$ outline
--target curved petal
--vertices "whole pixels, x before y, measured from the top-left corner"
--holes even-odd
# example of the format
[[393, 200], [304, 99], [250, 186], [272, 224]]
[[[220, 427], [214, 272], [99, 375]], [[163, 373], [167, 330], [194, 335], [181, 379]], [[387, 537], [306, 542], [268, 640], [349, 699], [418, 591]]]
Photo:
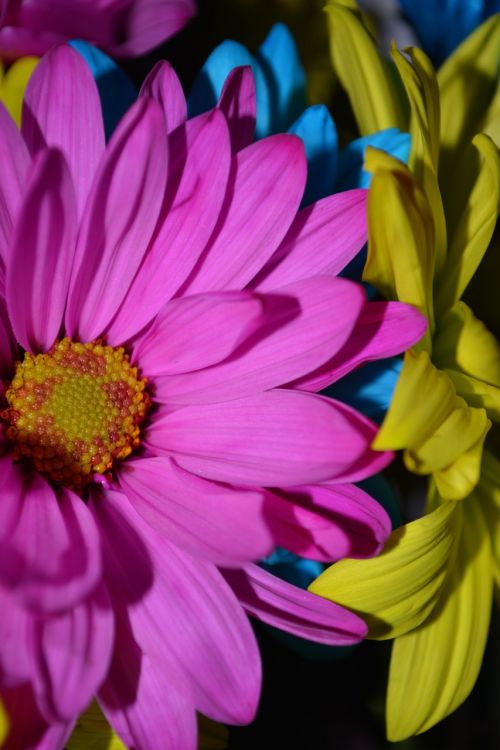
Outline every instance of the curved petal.
[[9, 316], [17, 339], [27, 351], [37, 352], [49, 350], [60, 332], [66, 303], [76, 241], [76, 207], [73, 186], [64, 156], [56, 149], [45, 149], [37, 154], [30, 169], [26, 191], [17, 219], [7, 271], [6, 291]]
[[0, 582], [8, 589], [27, 607], [35, 611], [52, 612], [67, 610], [82, 601], [97, 586], [101, 573], [100, 544], [97, 529], [84, 502], [68, 489], [61, 488], [57, 496], [49, 484], [36, 473], [30, 478], [25, 478], [22, 467], [12, 464], [11, 457], [2, 460], [2, 522], [0, 526], [3, 538], [0, 550]]
[[277, 251], [251, 284], [251, 287], [263, 291], [269, 291], [299, 280], [319, 274], [337, 275], [362, 248], [367, 238], [366, 205], [366, 191], [356, 190], [329, 196], [300, 211], [292, 223], [288, 232]]
[[273, 546], [273, 539], [264, 517], [265, 492], [261, 492], [228, 487], [202, 479], [184, 470], [169, 458], [146, 458], [127, 462], [118, 476], [120, 485], [135, 509], [157, 532], [182, 549], [216, 564], [231, 567], [250, 560], [256, 560], [269, 554]]
[[47, 146], [59, 148], [66, 158], [75, 187], [78, 215], [81, 215], [105, 146], [102, 113], [97, 87], [89, 67], [78, 53], [69, 46], [61, 45], [48, 52], [36, 68], [27, 86], [23, 102], [22, 132], [32, 156]]
[[377, 471], [380, 464], [385, 465], [392, 458], [392, 454], [375, 454], [368, 449], [377, 429], [359, 414], [341, 404], [319, 396], [287, 390], [273, 390], [229, 402], [184, 407], [173, 413], [160, 414], [146, 434], [145, 441], [150, 450], [160, 455], [173, 455], [178, 463], [188, 470], [212, 480], [244, 485], [285, 486], [323, 481], [334, 477], [342, 481], [352, 481]]
[[256, 99], [254, 79], [250, 65], [233, 69], [225, 81], [217, 106], [224, 114], [228, 123], [233, 154], [252, 143], [255, 131], [256, 113]]
[[162, 108], [165, 118], [167, 133], [169, 133], [185, 122], [187, 115], [187, 111], [186, 102], [181, 84], [172, 66], [166, 61], [159, 61], [152, 69], [145, 79], [141, 87], [139, 95], [148, 97], [158, 102]]
[[435, 606], [448, 570], [448, 562], [453, 551], [456, 534], [458, 506], [451, 501], [429, 514], [394, 531], [388, 541], [382, 554], [375, 558], [367, 560], [343, 560], [330, 567], [309, 587], [311, 591], [357, 611], [368, 624], [370, 637], [381, 639], [396, 637], [412, 630], [423, 622]]
[[13, 333], [4, 298], [0, 294], [0, 377], [10, 379], [12, 377], [13, 365], [17, 355], [17, 343]]
[[151, 100], [141, 97], [129, 111], [112, 138], [98, 172], [80, 229], [66, 315], [66, 328], [69, 334], [88, 341], [97, 338], [109, 323], [123, 301], [134, 276], [144, 256], [161, 207], [166, 179], [167, 164], [166, 139], [164, 118], [159, 105]]
[[216, 292], [175, 299], [166, 304], [144, 336], [141, 336], [134, 348], [134, 358], [145, 376], [154, 376], [183, 373], [200, 370], [225, 359], [255, 330], [262, 319], [264, 305], [257, 295], [247, 292]]
[[130, 4], [124, 19], [124, 33], [125, 41], [108, 46], [107, 49], [111, 55], [118, 57], [133, 57], [142, 55], [160, 44], [185, 26], [196, 12], [196, 6], [194, 0], [142, 0]]
[[31, 655], [29, 647], [28, 632], [31, 616], [22, 605], [18, 604], [15, 597], [10, 592], [0, 589], [0, 605], [2, 613], [0, 620], [0, 683], [3, 688], [10, 688], [29, 681], [31, 676]]
[[169, 136], [169, 172], [166, 194], [153, 242], [127, 294], [127, 298], [107, 330], [107, 341], [121, 343], [142, 329], [159, 311], [165, 302], [171, 298], [188, 276], [206, 244], [217, 221], [226, 190], [231, 155], [228, 129], [224, 116], [217, 109], [207, 114], [186, 122]]
[[[233, 723], [244, 723], [253, 719], [260, 691], [261, 672], [258, 648], [248, 621], [232, 592], [215, 566], [193, 558], [167, 541], [144, 523], [123, 496], [107, 492], [107, 501], [114, 513], [118, 513], [131, 524], [144, 540], [154, 567], [154, 582], [137, 605], [128, 606], [128, 618], [135, 643], [157, 664], [161, 664], [182, 693], [201, 711], [212, 718]], [[119, 591], [115, 583], [123, 577], [126, 565], [122, 560], [122, 549], [112, 537], [106, 540], [113, 558], [108, 567], [108, 577], [113, 597]], [[180, 679], [175, 683], [176, 673], [180, 673]], [[119, 607], [119, 599], [115, 598], [115, 602]]]
[[24, 183], [30, 159], [28, 151], [19, 130], [1, 102], [0, 104], [0, 160], [2, 167], [0, 174], [0, 256], [5, 264], [9, 258], [12, 235], [12, 229], [19, 204], [24, 192]]
[[230, 400], [282, 385], [325, 362], [344, 345], [353, 329], [365, 303], [365, 296], [362, 286], [340, 279], [319, 276], [300, 281], [279, 289], [279, 293], [261, 297], [263, 305], [262, 324], [255, 333], [226, 359], [211, 367], [182, 375], [160, 378], [156, 381], [156, 396], [159, 401], [170, 403], [211, 403]]
[[363, 639], [366, 634], [367, 628], [363, 621], [348, 610], [286, 582], [257, 566], [250, 564], [239, 570], [224, 570], [224, 576], [247, 612], [263, 622], [308, 640], [331, 645], [351, 645]]
[[492, 587], [493, 581], [488, 531], [482, 511], [474, 498], [461, 504], [457, 512], [463, 513], [462, 529], [449, 575], [442, 588], [439, 600], [427, 621], [415, 630], [397, 639], [392, 652], [387, 703], [387, 717], [388, 735], [393, 742], [427, 730], [461, 705], [473, 688], [480, 669], [489, 628], [492, 602]]
[[314, 372], [293, 382], [292, 386], [308, 391], [318, 391], [330, 385], [367, 362], [387, 358], [404, 352], [421, 339], [427, 328], [427, 321], [414, 307], [398, 302], [369, 302], [364, 308], [349, 339], [341, 350], [327, 363]]
[[325, 484], [320, 485], [298, 486], [270, 493], [264, 506], [265, 516], [273, 533], [277, 545], [305, 558], [328, 562], [333, 562], [344, 557], [371, 557], [380, 551], [392, 528], [390, 519], [383, 507], [361, 489], [351, 484]]
[[338, 161], [338, 171], [335, 186], [337, 190], [347, 190], [357, 188], [369, 188], [371, 181], [371, 174], [363, 169], [366, 148], [370, 146], [386, 152], [403, 162], [407, 163], [409, 158], [411, 145], [411, 136], [407, 133], [401, 132], [396, 128], [389, 128], [352, 141], [340, 151]]
[[303, 194], [306, 178], [306, 161], [302, 142], [294, 136], [282, 134], [266, 138], [247, 147], [233, 156], [232, 169], [225, 201], [222, 207], [220, 217], [209, 244], [184, 289], [187, 293], [215, 290], [243, 288], [265, 264], [280, 244], [295, 216]]
[[33, 669], [33, 678], [32, 682], [38, 705], [47, 720], [59, 722], [70, 721], [85, 709], [105, 678], [109, 668], [113, 648], [114, 620], [107, 592], [102, 584], [97, 591], [85, 601], [63, 613], [39, 618], [33, 621], [31, 631], [31, 649]]

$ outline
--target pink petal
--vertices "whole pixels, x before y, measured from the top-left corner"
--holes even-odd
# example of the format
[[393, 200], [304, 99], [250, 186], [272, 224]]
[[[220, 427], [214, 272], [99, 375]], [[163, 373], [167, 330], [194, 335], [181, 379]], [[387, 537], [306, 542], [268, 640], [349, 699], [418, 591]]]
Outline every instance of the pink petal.
[[119, 473], [119, 484], [135, 509], [157, 532], [173, 543], [197, 557], [205, 558], [213, 563], [230, 567], [251, 560], [257, 560], [269, 554], [274, 546], [272, 537], [264, 519], [264, 503], [265, 493], [229, 487], [204, 480], [184, 470], [169, 458], [147, 458], [127, 462]]
[[262, 318], [263, 304], [257, 295], [247, 292], [223, 292], [221, 293], [210, 293], [172, 300], [166, 304], [144, 336], [140, 338], [134, 349], [134, 359], [140, 367], [143, 374], [148, 376], [183, 373], [208, 367], [226, 358], [256, 329]]
[[191, 294], [197, 292], [226, 289], [241, 289], [251, 280], [273, 254], [287, 232], [299, 206], [305, 186], [307, 167], [302, 141], [291, 135], [279, 134], [264, 139], [245, 148], [233, 157], [232, 172], [226, 197], [217, 226], [204, 255], [200, 260], [185, 289]]
[[98, 696], [100, 706], [109, 723], [127, 747], [142, 750], [197, 750], [197, 723], [193, 703], [172, 678], [155, 659], [141, 652], [124, 617], [117, 632], [115, 650], [109, 675]]
[[318, 391], [323, 389], [363, 364], [370, 361], [390, 357], [403, 352], [419, 341], [426, 331], [427, 322], [424, 316], [412, 306], [398, 302], [369, 302], [365, 307], [347, 343], [330, 361], [311, 374], [293, 381], [293, 386], [308, 391]]
[[31, 631], [33, 667], [33, 685], [39, 706], [46, 720], [60, 722], [69, 721], [86, 709], [108, 673], [113, 647], [114, 621], [107, 592], [102, 585], [90, 598], [64, 613], [37, 618], [33, 623]]
[[14, 361], [17, 357], [17, 343], [14, 336], [8, 314], [4, 298], [0, 296], [0, 378], [10, 379], [13, 373], [13, 367]]
[[392, 530], [391, 522], [383, 507], [366, 493], [353, 484], [325, 484], [319, 485], [299, 486], [269, 493], [265, 508], [265, 515], [273, 532], [276, 545], [284, 548], [304, 557], [326, 562], [333, 562], [344, 557], [369, 557], [378, 553]]
[[21, 466], [12, 464], [11, 457], [0, 459], [2, 494], [3, 499], [0, 509], [2, 542], [0, 546], [0, 583], [14, 593], [20, 602], [31, 609], [51, 612], [67, 610], [82, 601], [96, 586], [101, 574], [100, 542], [94, 522], [84, 502], [67, 488], [61, 488], [57, 495], [51, 486], [37, 473], [27, 478]]
[[15, 228], [6, 279], [7, 302], [11, 322], [17, 339], [25, 349], [36, 352], [49, 350], [60, 332], [64, 314], [75, 248], [76, 232], [76, 206], [72, 182], [64, 156], [56, 149], [46, 149], [37, 154], [30, 170], [24, 199], [21, 206]]
[[254, 137], [256, 118], [256, 100], [254, 79], [250, 66], [241, 66], [233, 69], [225, 80], [217, 106], [224, 114], [228, 122], [233, 153], [239, 151], [252, 143]]
[[10, 592], [0, 589], [0, 610], [2, 614], [0, 621], [0, 685], [5, 688], [13, 687], [29, 680], [31, 675], [31, 667], [30, 654], [28, 650], [28, 626], [32, 615], [16, 602], [15, 598]]
[[169, 136], [169, 172], [166, 196], [153, 243], [127, 294], [125, 302], [107, 331], [107, 341], [121, 343], [139, 331], [154, 318], [166, 301], [170, 299], [187, 277], [203, 250], [217, 221], [226, 189], [230, 160], [230, 146], [228, 128], [224, 117], [219, 111], [214, 110], [189, 121]]
[[27, 86], [23, 101], [22, 132], [32, 156], [49, 145], [59, 148], [66, 158], [75, 187], [78, 215], [81, 216], [100, 159], [104, 151], [105, 141], [102, 114], [98, 90], [90, 69], [81, 56], [69, 46], [63, 45], [49, 51], [38, 64]]
[[[167, 541], [143, 522], [123, 496], [107, 491], [105, 503], [94, 506], [106, 530], [105, 549], [109, 588], [117, 606], [132, 595], [128, 586], [129, 570], [138, 565], [153, 565], [154, 581], [140, 598], [128, 604], [127, 611], [133, 637], [140, 649], [156, 663], [161, 663], [166, 674], [170, 674], [173, 684], [194, 700], [196, 707], [205, 714], [217, 720], [239, 723], [250, 721], [255, 712], [259, 694], [261, 674], [259, 653], [250, 625], [236, 599], [215, 566], [192, 557]], [[124, 559], [121, 532], [116, 536], [114, 529], [121, 526], [124, 518], [144, 540], [150, 561], [136, 557]], [[132, 552], [141, 552], [136, 545]], [[185, 679], [178, 677], [179, 670]], [[129, 658], [126, 651], [122, 658]]]
[[367, 239], [366, 200], [367, 190], [356, 189], [329, 196], [301, 210], [298, 214], [277, 251], [252, 283], [252, 288], [268, 291], [312, 275], [325, 274], [337, 275], [362, 248]]
[[[0, 162], [2, 166], [0, 173], [0, 256], [4, 264], [8, 259], [12, 237], [12, 229], [20, 201], [24, 191], [24, 183], [30, 159], [25, 143], [16, 125], [6, 110], [4, 105], [0, 103]], [[4, 271], [2, 262], [2, 276]]]
[[240, 570], [224, 570], [224, 576], [235, 592], [239, 600], [249, 614], [264, 622], [287, 632], [312, 641], [333, 645], [351, 645], [357, 643], [364, 638], [367, 632], [367, 626], [359, 617], [338, 605], [284, 581], [253, 564], [249, 564]]
[[133, 57], [142, 55], [160, 44], [177, 32], [192, 18], [196, 11], [196, 5], [194, 0], [137, 0], [130, 4], [130, 9], [126, 15], [122, 37], [126, 40], [107, 47], [107, 51], [113, 56], [120, 57]]
[[60, 750], [65, 747], [66, 743], [73, 729], [74, 722], [62, 723], [47, 723], [40, 713], [38, 708], [30, 684], [24, 685], [0, 692], [0, 699], [8, 714], [10, 727], [8, 736], [2, 746], [2, 750]]
[[167, 133], [169, 133], [185, 122], [187, 115], [186, 101], [181, 84], [172, 66], [166, 61], [159, 61], [152, 69], [143, 82], [139, 95], [148, 97], [158, 102], [162, 108], [166, 123]]
[[351, 476], [366, 476], [376, 471], [391, 460], [392, 454], [376, 454], [368, 449], [376, 434], [376, 426], [349, 407], [330, 399], [289, 390], [273, 390], [233, 401], [204, 405], [189, 406], [164, 415], [160, 412], [146, 434], [145, 443], [150, 450], [160, 455], [173, 455], [178, 463], [189, 471], [212, 480], [242, 485], [283, 486], [319, 482], [333, 478], [343, 481], [355, 481]]
[[109, 323], [124, 299], [131, 282], [142, 260], [158, 217], [165, 186], [167, 166], [166, 136], [164, 119], [159, 105], [151, 99], [140, 98], [124, 117], [112, 138], [100, 166], [84, 216], [78, 242], [66, 317], [66, 328], [70, 336], [87, 341], [97, 338]]
[[347, 341], [365, 303], [365, 295], [361, 286], [344, 280], [325, 277], [316, 277], [297, 282], [263, 298], [264, 310], [262, 327], [229, 358], [208, 369], [197, 368], [196, 372], [157, 378], [155, 382], [155, 394], [158, 401], [173, 404], [213, 403], [238, 398], [285, 384], [304, 373], [314, 370], [323, 362], [328, 361]]

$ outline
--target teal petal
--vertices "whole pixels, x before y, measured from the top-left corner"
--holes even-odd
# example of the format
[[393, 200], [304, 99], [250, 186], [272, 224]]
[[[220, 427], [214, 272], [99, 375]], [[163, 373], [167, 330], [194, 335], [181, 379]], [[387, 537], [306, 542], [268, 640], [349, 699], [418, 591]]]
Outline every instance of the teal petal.
[[308, 164], [308, 178], [303, 200], [303, 204], [307, 205], [332, 193], [335, 180], [337, 159], [338, 141], [336, 127], [325, 105], [313, 105], [305, 110], [290, 128], [289, 132], [295, 134], [303, 140]]

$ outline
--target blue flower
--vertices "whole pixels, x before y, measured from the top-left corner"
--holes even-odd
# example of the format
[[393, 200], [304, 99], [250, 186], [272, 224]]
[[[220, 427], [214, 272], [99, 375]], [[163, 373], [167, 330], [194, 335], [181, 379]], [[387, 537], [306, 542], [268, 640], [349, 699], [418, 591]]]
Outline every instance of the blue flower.
[[255, 78], [257, 108], [256, 139], [278, 132], [290, 132], [302, 137], [308, 161], [308, 181], [303, 201], [305, 205], [335, 192], [369, 185], [370, 175], [362, 169], [365, 147], [371, 144], [407, 162], [410, 149], [410, 136], [393, 128], [355, 140], [344, 149], [339, 149], [336, 126], [325, 105], [316, 105], [306, 108], [306, 78], [293, 37], [285, 25], [280, 23], [274, 26], [254, 56], [243, 45], [229, 40], [225, 41], [212, 52], [197, 77], [188, 98], [188, 109], [191, 116], [207, 111], [216, 104], [227, 76], [235, 66], [250, 65]]
[[467, 36], [479, 25], [491, 15], [496, 12], [500, 11], [500, 0], [398, 0], [402, 10], [413, 26], [425, 50], [435, 64], [439, 65], [460, 43]]

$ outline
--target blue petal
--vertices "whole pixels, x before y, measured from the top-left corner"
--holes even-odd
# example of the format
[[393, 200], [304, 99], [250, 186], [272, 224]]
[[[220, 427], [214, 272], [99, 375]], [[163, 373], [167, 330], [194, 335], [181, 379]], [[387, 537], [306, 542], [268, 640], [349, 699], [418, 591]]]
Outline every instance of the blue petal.
[[451, 0], [400, 0], [400, 5], [403, 11], [416, 30], [424, 49], [436, 64], [440, 64], [455, 48], [466, 37], [484, 20], [493, 13], [499, 10], [500, 3], [496, 0]]
[[82, 40], [73, 40], [69, 43], [83, 58], [90, 68], [97, 85], [101, 101], [106, 136], [108, 140], [120, 119], [137, 98], [137, 92], [133, 84], [113, 60], [102, 51]]
[[399, 356], [369, 363], [351, 373], [325, 390], [324, 395], [343, 401], [377, 422], [381, 422], [391, 402], [395, 387], [401, 371], [403, 362]]
[[396, 128], [389, 128], [353, 141], [340, 151], [338, 159], [336, 191], [345, 190], [355, 188], [368, 188], [371, 181], [371, 175], [363, 169], [365, 151], [367, 146], [375, 147], [388, 153], [406, 163], [409, 157], [411, 145], [411, 136], [407, 133], [401, 132]]
[[306, 107], [306, 78], [293, 37], [287, 27], [281, 23], [274, 25], [258, 51], [257, 57], [266, 78], [268, 89], [270, 113], [269, 131], [264, 132], [258, 117], [256, 133], [259, 138], [272, 132], [284, 132]]
[[303, 140], [308, 164], [308, 178], [303, 200], [303, 205], [307, 205], [332, 193], [335, 180], [337, 157], [338, 141], [336, 127], [325, 105], [313, 105], [305, 110], [290, 128], [289, 132], [295, 134]]
[[231, 40], [225, 40], [210, 54], [196, 78], [187, 99], [189, 118], [207, 111], [216, 105], [228, 74], [236, 67], [243, 66], [251, 66], [254, 77], [256, 89], [257, 125], [256, 135], [260, 138], [270, 134], [270, 125], [271, 117], [268, 84], [260, 65], [255, 58], [242, 44]]

